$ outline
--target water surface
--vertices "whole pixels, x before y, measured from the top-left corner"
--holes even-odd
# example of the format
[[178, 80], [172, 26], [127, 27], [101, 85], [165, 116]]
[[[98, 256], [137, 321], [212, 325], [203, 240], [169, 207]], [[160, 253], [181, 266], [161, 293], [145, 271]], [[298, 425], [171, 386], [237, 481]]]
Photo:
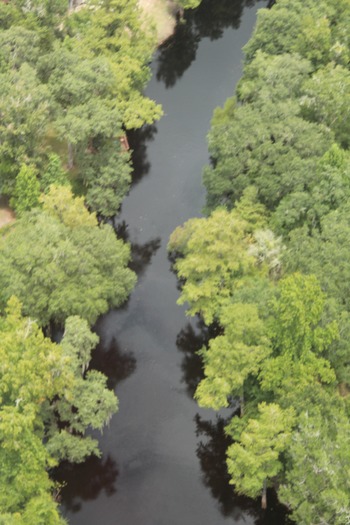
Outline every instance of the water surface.
[[124, 308], [110, 312], [99, 321], [97, 328], [101, 343], [94, 357], [94, 365], [108, 375], [110, 387], [115, 388], [120, 402], [120, 409], [100, 438], [103, 457], [90, 459], [81, 466], [64, 465], [59, 474], [69, 483], [62, 493], [62, 509], [72, 525], [220, 525], [228, 523], [251, 525], [281, 525], [285, 523], [283, 510], [279, 507], [262, 512], [256, 502], [235, 496], [228, 482], [223, 455], [227, 445], [223, 432], [225, 412], [219, 417], [212, 411], [199, 409], [191, 397], [201, 375], [200, 362], [195, 353], [209, 336], [199, 321], [185, 319], [185, 309], [176, 305], [179, 290], [167, 256], [166, 245], [171, 232], [190, 217], [200, 216], [204, 201], [204, 190], [201, 180], [202, 167], [208, 162], [206, 138], [214, 107], [223, 104], [232, 93], [242, 71], [242, 47], [250, 37], [256, 18], [257, 7], [252, 1], [218, 0], [204, 0], [201, 8], [189, 16], [186, 23], [179, 26], [177, 34], [159, 50], [152, 64], [153, 76], [146, 93], [163, 105], [165, 115], [157, 125], [145, 129], [131, 137], [135, 153], [135, 180], [116, 223], [118, 229], [132, 244], [133, 266], [139, 277], [137, 286]]

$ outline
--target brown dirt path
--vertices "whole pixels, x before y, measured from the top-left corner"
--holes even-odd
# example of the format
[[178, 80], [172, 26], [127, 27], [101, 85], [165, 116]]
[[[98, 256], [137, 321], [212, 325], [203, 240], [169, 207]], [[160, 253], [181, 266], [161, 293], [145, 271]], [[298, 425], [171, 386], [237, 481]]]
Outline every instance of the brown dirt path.
[[0, 228], [1, 228], [6, 225], [9, 224], [15, 220], [15, 218], [14, 214], [11, 209], [6, 209], [0, 208]]
[[15, 221], [15, 215], [8, 205], [8, 203], [4, 198], [0, 196], [0, 228]]

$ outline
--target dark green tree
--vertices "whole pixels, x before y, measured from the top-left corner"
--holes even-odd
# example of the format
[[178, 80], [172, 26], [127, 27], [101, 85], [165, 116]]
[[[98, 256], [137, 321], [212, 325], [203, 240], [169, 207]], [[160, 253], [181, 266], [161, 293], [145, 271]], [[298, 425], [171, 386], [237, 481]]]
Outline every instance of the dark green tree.
[[43, 198], [43, 210], [37, 210], [23, 216], [1, 240], [1, 254], [0, 259], [1, 275], [0, 279], [1, 299], [4, 305], [10, 295], [16, 293], [23, 304], [24, 312], [31, 315], [42, 325], [47, 325], [51, 320], [62, 324], [69, 315], [79, 315], [92, 323], [111, 306], [117, 306], [126, 300], [135, 282], [135, 274], [126, 267], [130, 256], [129, 247], [116, 238], [114, 231], [109, 225], [98, 225], [95, 216], [86, 210], [82, 198], [73, 198], [68, 187], [51, 187], [50, 193]]

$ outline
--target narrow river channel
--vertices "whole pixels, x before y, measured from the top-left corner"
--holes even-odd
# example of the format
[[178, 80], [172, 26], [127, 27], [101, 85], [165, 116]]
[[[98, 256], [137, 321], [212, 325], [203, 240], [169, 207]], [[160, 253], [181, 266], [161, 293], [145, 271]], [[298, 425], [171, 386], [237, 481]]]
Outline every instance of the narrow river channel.
[[119, 398], [120, 408], [100, 438], [102, 458], [93, 458], [78, 466], [63, 465], [59, 475], [68, 483], [62, 491], [62, 510], [71, 525], [220, 525], [230, 523], [241, 525], [283, 525], [286, 521], [283, 509], [270, 501], [267, 511], [261, 512], [258, 502], [236, 496], [227, 482], [224, 460], [225, 441], [222, 431], [224, 412], [219, 419], [213, 411], [200, 409], [191, 397], [202, 370], [196, 353], [207, 336], [197, 321], [185, 318], [185, 309], [175, 305], [179, 292], [166, 250], [168, 239], [174, 228], [193, 216], [200, 216], [205, 195], [201, 180], [203, 167], [208, 161], [206, 138], [214, 108], [231, 95], [242, 71], [242, 47], [250, 37], [256, 18], [257, 8], [267, 5], [261, 2], [238, 0], [204, 0], [202, 7], [189, 17], [186, 24], [181, 25], [176, 35], [157, 53], [152, 64], [153, 76], [147, 88], [147, 95], [163, 105], [165, 115], [158, 124], [130, 138], [135, 151], [135, 179], [130, 193], [124, 202], [120, 216], [116, 220], [116, 228], [133, 244], [133, 267], [138, 274], [138, 283], [125, 308], [110, 312], [101, 319], [96, 327], [101, 341], [94, 357], [94, 366], [106, 373]]

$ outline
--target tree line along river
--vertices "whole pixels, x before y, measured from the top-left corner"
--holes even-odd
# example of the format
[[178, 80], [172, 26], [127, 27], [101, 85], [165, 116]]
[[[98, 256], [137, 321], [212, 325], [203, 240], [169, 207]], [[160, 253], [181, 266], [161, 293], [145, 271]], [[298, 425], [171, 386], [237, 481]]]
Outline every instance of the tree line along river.
[[100, 338], [100, 344], [93, 358], [93, 365], [108, 375], [110, 386], [116, 389], [120, 404], [119, 411], [100, 438], [101, 458], [92, 458], [81, 465], [62, 465], [58, 477], [67, 483], [62, 492], [62, 510], [71, 525], [221, 525], [228, 523], [251, 525], [280, 525], [287, 523], [283, 507], [272, 504], [266, 511], [261, 511], [258, 503], [234, 494], [226, 473], [223, 422], [229, 411], [216, 414], [209, 410], [200, 409], [191, 396], [201, 375], [201, 363], [195, 353], [204, 343], [207, 335], [199, 320], [186, 320], [185, 309], [175, 305], [179, 294], [176, 277], [172, 272], [166, 249], [169, 236], [176, 227], [191, 217], [200, 216], [205, 196], [201, 180], [203, 167], [208, 161], [206, 138], [213, 110], [231, 95], [242, 71], [242, 47], [250, 37], [255, 23], [257, 9], [267, 3], [241, 0], [203, 0], [201, 7], [186, 16], [186, 23], [179, 25], [175, 35], [162, 46], [155, 56], [152, 65], [153, 76], [146, 90], [147, 95], [163, 105], [164, 116], [157, 125], [148, 127], [130, 136], [135, 168], [133, 186], [115, 222], [116, 229], [132, 244], [133, 266], [138, 275], [138, 283], [127, 304], [121, 309], [111, 311], [100, 319], [96, 327]]

